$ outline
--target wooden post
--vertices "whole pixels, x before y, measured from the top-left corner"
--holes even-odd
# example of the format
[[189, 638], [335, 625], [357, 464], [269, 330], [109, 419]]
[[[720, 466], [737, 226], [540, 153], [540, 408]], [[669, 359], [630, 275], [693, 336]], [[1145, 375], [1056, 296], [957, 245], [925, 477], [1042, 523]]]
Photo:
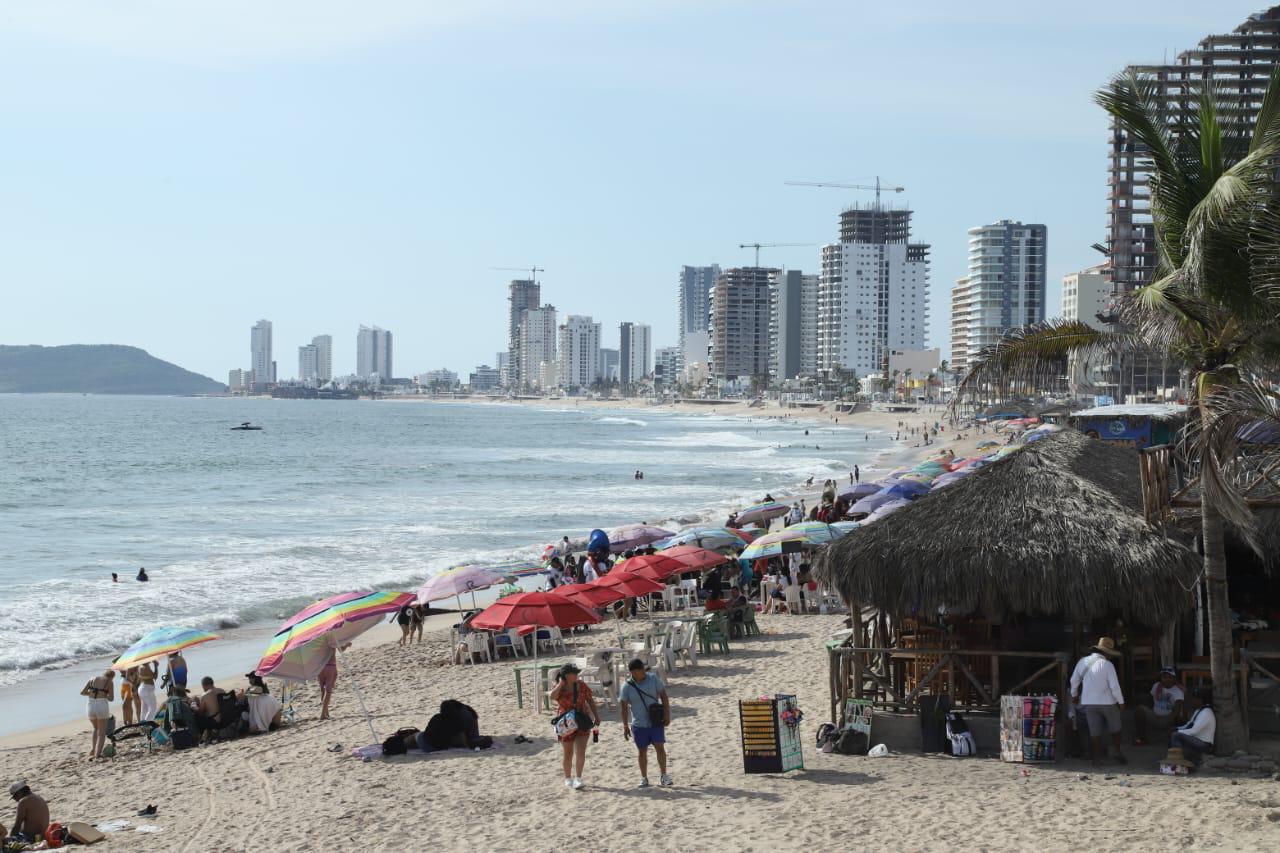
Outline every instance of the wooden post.
[[1069, 659], [1060, 653], [1058, 657], [1059, 683], [1059, 698], [1055, 712], [1055, 763], [1065, 760], [1063, 739], [1067, 724], [1066, 709], [1067, 692], [1069, 688], [1067, 670]]
[[991, 657], [991, 684], [992, 696], [998, 708], [1000, 702], [1000, 657], [994, 653]]

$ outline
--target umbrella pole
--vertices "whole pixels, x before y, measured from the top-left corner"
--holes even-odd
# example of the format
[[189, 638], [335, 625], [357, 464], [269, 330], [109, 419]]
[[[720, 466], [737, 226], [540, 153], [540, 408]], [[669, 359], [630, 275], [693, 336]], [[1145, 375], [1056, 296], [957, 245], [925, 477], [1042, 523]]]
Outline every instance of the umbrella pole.
[[[365, 704], [357, 682], [352, 674], [348, 672], [348, 678], [351, 678], [352, 687], [372, 736], [374, 744], [380, 744], [381, 740], [374, 729], [371, 716], [369, 713]], [[341, 649], [335, 648], [335, 653], [343, 657]]]

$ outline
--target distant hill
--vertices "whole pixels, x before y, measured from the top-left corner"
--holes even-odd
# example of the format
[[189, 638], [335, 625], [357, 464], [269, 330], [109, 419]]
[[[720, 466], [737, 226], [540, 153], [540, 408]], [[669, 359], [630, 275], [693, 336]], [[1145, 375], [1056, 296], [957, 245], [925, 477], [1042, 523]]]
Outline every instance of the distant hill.
[[0, 345], [0, 393], [79, 393], [179, 395], [224, 392], [226, 385], [156, 358], [139, 348], [119, 345], [19, 346]]

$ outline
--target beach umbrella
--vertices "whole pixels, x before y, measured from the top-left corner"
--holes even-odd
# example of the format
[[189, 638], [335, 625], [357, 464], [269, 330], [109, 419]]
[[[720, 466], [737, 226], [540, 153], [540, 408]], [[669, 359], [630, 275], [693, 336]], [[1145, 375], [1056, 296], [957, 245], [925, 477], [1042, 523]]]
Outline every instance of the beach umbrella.
[[[254, 672], [261, 677], [272, 676], [291, 681], [303, 681], [317, 677], [332, 657], [340, 653], [342, 647], [380, 622], [382, 616], [397, 611], [414, 600], [412, 593], [358, 591], [342, 594], [318, 601], [300, 611], [284, 623], [273, 638]], [[380, 742], [357, 684], [352, 680], [352, 686], [375, 743]]]
[[895, 499], [891, 496], [886, 494], [882, 490], [875, 494], [859, 500], [850, 507], [847, 514], [850, 515], [864, 515], [872, 513], [880, 506]]
[[471, 624], [473, 628], [482, 630], [503, 631], [509, 628], [526, 626], [570, 628], [585, 624], [593, 624], [601, 621], [599, 616], [579, 603], [557, 592], [526, 592], [505, 597], [492, 604], [473, 619]]
[[866, 518], [863, 521], [863, 525], [871, 523], [911, 503], [910, 501], [903, 499], [898, 499], [886, 502], [880, 506]]
[[832, 526], [822, 522], [811, 521], [796, 524], [763, 536], [756, 540], [742, 552], [741, 559], [751, 560], [772, 557], [787, 553], [793, 553], [804, 548], [825, 544], [839, 538], [844, 534]]
[[426, 603], [455, 596], [458, 603], [458, 610], [462, 612], [461, 592], [471, 592], [473, 610], [476, 606], [474, 592], [485, 589], [504, 580], [505, 575], [494, 571], [486, 566], [472, 564], [452, 567], [429, 578], [418, 590], [416, 596], [417, 603]]
[[546, 573], [546, 568], [541, 562], [532, 560], [514, 560], [488, 564], [482, 564], [484, 568], [503, 576], [509, 575], [519, 578], [523, 578]]
[[987, 439], [980, 442], [975, 446], [980, 450], [999, 446], [999, 442]]
[[134, 643], [112, 662], [111, 669], [122, 671], [142, 664], [161, 659], [186, 648], [219, 639], [215, 634], [195, 629], [169, 626], [155, 629], [149, 632]]
[[880, 490], [881, 484], [870, 482], [861, 482], [851, 486], [847, 487], [839, 493], [839, 497], [849, 501], [855, 501], [864, 497], [874, 494]]
[[704, 571], [709, 568], [731, 561], [728, 557], [716, 551], [707, 548], [690, 545], [681, 545], [661, 551], [660, 556], [676, 560], [687, 566], [690, 571]]
[[726, 527], [695, 527], [683, 530], [656, 545], [661, 551], [676, 547], [691, 544], [703, 549], [740, 548], [751, 542], [754, 535], [749, 531]]
[[557, 594], [562, 595], [592, 609], [602, 608], [628, 597], [624, 591], [614, 588], [609, 588], [597, 585], [593, 583], [570, 584], [558, 587], [553, 591]]
[[687, 572], [694, 571], [678, 560], [670, 557], [661, 552], [653, 555], [643, 555], [630, 558], [619, 563], [611, 573], [618, 572], [639, 574], [657, 581], [664, 581], [673, 576]]
[[914, 499], [927, 493], [930, 488], [929, 484], [907, 479], [903, 479], [896, 483], [881, 490], [878, 494], [888, 496], [892, 498]]
[[674, 536], [673, 532], [659, 527], [643, 524], [632, 524], [615, 528], [607, 533], [611, 552], [619, 553], [631, 550], [664, 540]]
[[791, 510], [788, 505], [774, 501], [766, 501], [747, 508], [737, 513], [737, 521], [742, 524], [757, 522], [767, 522], [772, 519], [786, 514]]
[[645, 596], [654, 592], [660, 592], [666, 587], [662, 582], [643, 575], [630, 572], [611, 572], [603, 577], [599, 578], [588, 585], [621, 593], [623, 597], [630, 598]]
[[843, 534], [847, 534], [861, 526], [861, 522], [857, 521], [839, 521], [831, 524], [830, 526]]

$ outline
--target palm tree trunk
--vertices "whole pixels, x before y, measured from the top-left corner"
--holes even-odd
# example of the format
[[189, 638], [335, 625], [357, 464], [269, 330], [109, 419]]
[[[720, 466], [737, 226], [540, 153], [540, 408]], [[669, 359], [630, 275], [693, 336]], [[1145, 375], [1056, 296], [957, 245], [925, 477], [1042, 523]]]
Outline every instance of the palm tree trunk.
[[1209, 646], [1216, 728], [1215, 747], [1218, 754], [1230, 755], [1233, 751], [1246, 748], [1248, 741], [1236, 695], [1236, 682], [1233, 671], [1234, 653], [1232, 640], [1222, 516], [1212, 502], [1204, 497], [1202, 488], [1202, 530], [1209, 630]]

